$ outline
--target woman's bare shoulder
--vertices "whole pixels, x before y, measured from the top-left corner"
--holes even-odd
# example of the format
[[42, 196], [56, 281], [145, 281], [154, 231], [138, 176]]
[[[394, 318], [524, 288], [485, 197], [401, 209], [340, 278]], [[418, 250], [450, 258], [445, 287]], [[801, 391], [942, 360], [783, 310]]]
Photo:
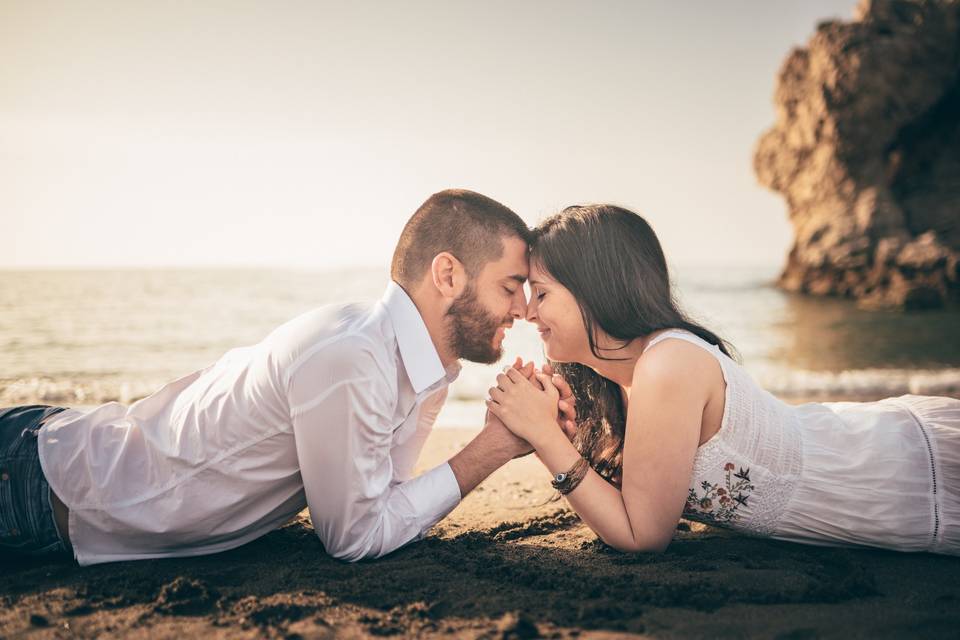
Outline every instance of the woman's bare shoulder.
[[633, 384], [652, 385], [661, 388], [674, 386], [691, 387], [702, 386], [706, 389], [713, 385], [721, 374], [719, 364], [714, 356], [703, 348], [683, 339], [668, 337], [658, 342], [646, 350], [638, 359], [634, 369]]

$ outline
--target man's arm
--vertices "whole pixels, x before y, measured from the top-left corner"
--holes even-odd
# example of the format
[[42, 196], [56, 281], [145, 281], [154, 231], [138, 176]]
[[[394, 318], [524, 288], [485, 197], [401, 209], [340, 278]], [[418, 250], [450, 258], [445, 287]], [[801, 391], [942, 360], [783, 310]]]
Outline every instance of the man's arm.
[[460, 500], [492, 472], [516, 456], [530, 452], [532, 447], [514, 435], [496, 418], [489, 414], [483, 431], [448, 462], [405, 482], [393, 483], [394, 471], [391, 457], [393, 401], [396, 393], [382, 376], [375, 357], [362, 342], [342, 341], [297, 363], [287, 385], [299, 466], [314, 529], [331, 556], [351, 561], [382, 556], [423, 535], [458, 505]]
[[298, 363], [290, 377], [288, 392], [299, 466], [314, 529], [331, 556], [351, 561], [382, 556], [423, 535], [460, 502], [458, 483], [449, 465], [445, 463], [419, 476], [400, 483], [392, 483], [393, 406], [397, 395], [367, 344], [361, 341], [345, 340], [312, 354], [307, 361]]
[[461, 496], [465, 496], [492, 473], [515, 457], [529, 452], [533, 449], [523, 440], [513, 435], [498, 418], [487, 412], [484, 428], [466, 447], [449, 460], [449, 465], [457, 481]]
[[421, 404], [417, 418], [417, 422], [411, 435], [405, 438], [404, 442], [398, 446], [392, 446], [390, 454], [393, 462], [394, 472], [394, 482], [402, 482], [413, 478], [417, 462], [438, 415], [443, 406], [449, 391], [445, 388], [436, 392]]

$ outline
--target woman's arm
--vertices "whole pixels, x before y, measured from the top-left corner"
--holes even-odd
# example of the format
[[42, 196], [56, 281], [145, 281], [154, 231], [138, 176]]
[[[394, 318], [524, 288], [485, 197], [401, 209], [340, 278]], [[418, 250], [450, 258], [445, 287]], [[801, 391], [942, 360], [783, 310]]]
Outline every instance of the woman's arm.
[[[714, 359], [696, 346], [677, 341], [666, 341], [640, 359], [634, 371], [626, 423], [621, 490], [617, 489], [591, 470], [577, 487], [566, 496], [574, 509], [595, 533], [608, 544], [623, 551], [661, 551], [669, 544], [685, 504], [694, 458], [699, 441], [702, 416], [718, 368]], [[554, 474], [568, 471], [579, 458], [579, 454], [544, 410], [548, 394], [542, 391], [538, 399], [532, 384], [526, 389], [510, 376], [514, 387], [503, 393], [492, 393], [491, 411], [505, 413], [501, 418], [512, 431], [516, 426], [536, 449], [545, 466]]]

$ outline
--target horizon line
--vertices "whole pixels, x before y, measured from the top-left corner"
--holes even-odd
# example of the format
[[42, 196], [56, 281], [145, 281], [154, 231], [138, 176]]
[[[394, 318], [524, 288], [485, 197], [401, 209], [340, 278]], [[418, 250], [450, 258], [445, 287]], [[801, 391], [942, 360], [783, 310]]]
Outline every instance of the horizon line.
[[[258, 270], [267, 271], [304, 271], [327, 272], [354, 270], [369, 270], [382, 269], [389, 270], [390, 263], [362, 263], [338, 265], [238, 264], [131, 264], [57, 265], [0, 265], [0, 272], [57, 271], [195, 271], [200, 270], [223, 271], [227, 270], [248, 271]], [[669, 268], [730, 267], [783, 268], [786, 262], [775, 262], [759, 260], [736, 261], [724, 260], [722, 261], [684, 261], [668, 262]]]

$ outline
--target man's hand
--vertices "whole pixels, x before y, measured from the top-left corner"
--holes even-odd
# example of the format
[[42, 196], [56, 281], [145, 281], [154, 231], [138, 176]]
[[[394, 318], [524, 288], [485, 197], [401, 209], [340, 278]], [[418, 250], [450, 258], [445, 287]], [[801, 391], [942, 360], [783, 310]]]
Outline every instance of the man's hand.
[[510, 458], [516, 458], [523, 457], [531, 453], [535, 450], [529, 443], [513, 434], [504, 424], [499, 418], [494, 415], [488, 410], [486, 416], [483, 432], [489, 436], [492, 442], [496, 443], [499, 447], [511, 452]]
[[[499, 418], [487, 411], [483, 429], [465, 448], [450, 459], [449, 464], [457, 480], [461, 495], [465, 496], [494, 471], [514, 458], [526, 455], [533, 451], [533, 447], [510, 432]], [[513, 366], [527, 376], [534, 376], [534, 364], [523, 365], [522, 360], [518, 357]]]

